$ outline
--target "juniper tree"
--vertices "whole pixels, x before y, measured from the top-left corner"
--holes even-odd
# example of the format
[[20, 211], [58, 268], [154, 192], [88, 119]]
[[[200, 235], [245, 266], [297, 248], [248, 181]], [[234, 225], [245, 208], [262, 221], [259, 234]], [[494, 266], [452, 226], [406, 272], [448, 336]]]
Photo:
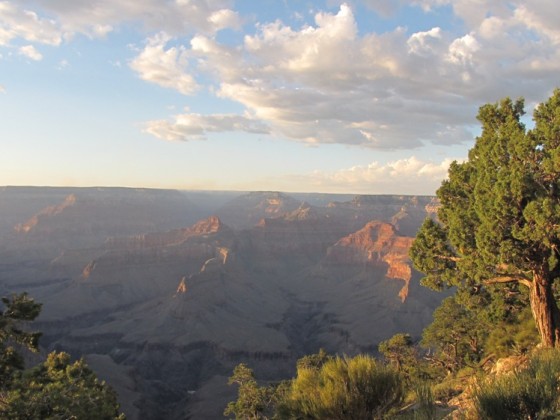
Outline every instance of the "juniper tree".
[[523, 100], [513, 101], [507, 98], [495, 104], [488, 104], [481, 107], [477, 116], [483, 129], [464, 163], [453, 162], [449, 169], [448, 178], [436, 192], [442, 206], [438, 211], [438, 222], [427, 219], [419, 231], [411, 249], [411, 258], [416, 268], [424, 273], [423, 284], [436, 290], [451, 286], [476, 291], [494, 284], [515, 282], [527, 287], [531, 309], [544, 347], [560, 347], [560, 313], [553, 291], [553, 284], [560, 274], [560, 90], [556, 90], [547, 102], [540, 104], [533, 113], [535, 127], [528, 132], [521, 120], [524, 110]]

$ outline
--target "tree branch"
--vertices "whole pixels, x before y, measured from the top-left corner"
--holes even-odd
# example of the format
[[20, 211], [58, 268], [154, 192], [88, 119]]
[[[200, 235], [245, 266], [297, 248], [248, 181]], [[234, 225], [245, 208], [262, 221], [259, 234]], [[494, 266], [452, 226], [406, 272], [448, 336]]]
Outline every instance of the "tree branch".
[[497, 277], [484, 281], [484, 284], [489, 285], [491, 284], [508, 283], [514, 282], [525, 285], [526, 287], [531, 288], [532, 284], [532, 282], [526, 278], [525, 277], [517, 276], [499, 276], [501, 277]]
[[462, 260], [462, 259], [463, 258], [450, 256], [438, 255], [437, 258], [444, 260], [455, 262], [458, 262]]

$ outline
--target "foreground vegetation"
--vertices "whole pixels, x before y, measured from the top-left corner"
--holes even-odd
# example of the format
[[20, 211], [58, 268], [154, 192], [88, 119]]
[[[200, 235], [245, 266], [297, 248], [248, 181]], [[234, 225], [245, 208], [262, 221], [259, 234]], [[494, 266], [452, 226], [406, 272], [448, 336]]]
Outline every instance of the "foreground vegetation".
[[[456, 418], [479, 419], [527, 419], [560, 418], [560, 311], [558, 305], [558, 280], [560, 276], [560, 90], [556, 90], [551, 97], [533, 111], [534, 128], [527, 131], [521, 120], [524, 113], [522, 99], [515, 102], [508, 99], [481, 107], [478, 116], [483, 129], [466, 161], [450, 165], [448, 177], [437, 192], [441, 205], [435, 218], [428, 218], [419, 231], [410, 252], [414, 267], [425, 274], [421, 284], [436, 290], [454, 288], [454, 295], [446, 298], [434, 313], [433, 323], [425, 329], [419, 341], [406, 334], [398, 334], [378, 346], [384, 363], [364, 354], [351, 358], [318, 354], [299, 360], [295, 378], [279, 384], [259, 387], [248, 367], [239, 365], [230, 381], [239, 384], [239, 399], [228, 406], [224, 414], [238, 418], [355, 419], [378, 419], [385, 418], [426, 419], [441, 418], [459, 406], [460, 412]], [[509, 356], [518, 357], [506, 373], [491, 372], [496, 360]]]
[[41, 306], [24, 293], [1, 299], [4, 307], [0, 312], [0, 419], [97, 419], [102, 420], [117, 419], [124, 420], [124, 415], [120, 414], [116, 396], [113, 390], [103, 382], [99, 381], [84, 360], [71, 361], [70, 356], [63, 352], [51, 352], [44, 361], [31, 369], [25, 369], [24, 358], [21, 353], [26, 349], [37, 353], [39, 340], [41, 334], [37, 332], [28, 332], [23, 328], [25, 324], [35, 319], [40, 313]]
[[[442, 377], [435, 381], [408, 377], [391, 366], [365, 354], [352, 357], [327, 356], [324, 352], [304, 357], [298, 361], [296, 378], [276, 384], [259, 386], [250, 368], [242, 364], [237, 366], [230, 380], [230, 384], [238, 384], [238, 399], [227, 406], [224, 415], [238, 419], [410, 419], [422, 420], [440, 419], [450, 415], [454, 410], [457, 414], [452, 418], [501, 420], [506, 419], [545, 419], [560, 418], [560, 349], [536, 351], [523, 363], [507, 372], [498, 373], [485, 371], [481, 368], [464, 371]], [[422, 360], [417, 359], [414, 366], [408, 364], [407, 368], [421, 368]], [[451, 399], [461, 393], [462, 398]]]

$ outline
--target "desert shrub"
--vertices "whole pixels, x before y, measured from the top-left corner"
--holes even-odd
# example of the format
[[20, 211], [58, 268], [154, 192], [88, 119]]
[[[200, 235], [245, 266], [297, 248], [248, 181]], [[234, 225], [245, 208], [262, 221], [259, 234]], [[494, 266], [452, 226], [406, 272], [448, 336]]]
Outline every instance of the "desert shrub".
[[278, 412], [282, 418], [325, 419], [376, 419], [381, 418], [399, 405], [403, 401], [404, 391], [400, 375], [392, 368], [379, 363], [372, 357], [365, 355], [360, 355], [353, 358], [343, 357], [335, 357], [327, 361], [319, 367], [298, 367], [297, 377], [293, 379]]
[[475, 409], [479, 417], [483, 419], [531, 419], [552, 417], [556, 418], [560, 413], [560, 399], [558, 393], [558, 389], [560, 385], [560, 351], [556, 350], [541, 351], [530, 360], [528, 367], [518, 372], [503, 375], [497, 378], [487, 378], [480, 383], [474, 394]]
[[415, 419], [421, 420], [430, 420], [435, 418], [436, 411], [436, 407], [434, 397], [431, 388], [428, 384], [419, 384], [415, 389], [415, 393], [417, 397], [418, 407], [415, 411]]

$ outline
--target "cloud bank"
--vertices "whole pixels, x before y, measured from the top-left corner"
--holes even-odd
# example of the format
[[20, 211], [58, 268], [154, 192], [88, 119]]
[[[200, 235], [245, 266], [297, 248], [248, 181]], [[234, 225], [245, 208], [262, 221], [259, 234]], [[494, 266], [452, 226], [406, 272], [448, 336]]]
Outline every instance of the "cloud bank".
[[[546, 13], [545, 3], [554, 9], [551, 2], [539, 1], [540, 7], [529, 9], [521, 2], [510, 7], [505, 2], [495, 1], [485, 9], [480, 5], [473, 7], [472, 2], [420, 1], [414, 3], [428, 12], [434, 8], [451, 5], [456, 15], [466, 23], [469, 31], [458, 36], [438, 27], [412, 33], [401, 27], [385, 33], [360, 33], [356, 19], [350, 6], [343, 3], [337, 13], [318, 12], [312, 25], [294, 28], [279, 21], [257, 24], [254, 34], [247, 34], [240, 45], [224, 45], [212, 36], [197, 34], [184, 47], [183, 53], [196, 61], [196, 65], [184, 69], [183, 75], [194, 80], [201, 74], [215, 76], [215, 96], [242, 104], [245, 114], [267, 126], [274, 135], [311, 144], [331, 143], [346, 144], [383, 150], [412, 149], [431, 144], [457, 144], [471, 140], [477, 107], [486, 102], [493, 102], [506, 95], [526, 97], [530, 101], [537, 101], [547, 96], [557, 80], [560, 63], [559, 47], [560, 36], [553, 19]], [[212, 119], [214, 115], [196, 115], [197, 120]], [[156, 129], [152, 134], [165, 139]], [[192, 136], [184, 135], [181, 140], [189, 140]]]
[[[493, 102], [506, 95], [523, 96], [530, 102], [543, 100], [558, 82], [560, 67], [560, 10], [554, 0], [495, 0], [483, 3], [466, 0], [361, 1], [365, 6], [382, 17], [390, 17], [403, 8], [416, 8], [417, 12], [427, 14], [450, 8], [453, 18], [463, 23], [452, 30], [436, 26], [414, 31], [402, 26], [380, 33], [361, 29], [352, 6], [342, 2], [336, 11], [318, 11], [311, 22], [297, 27], [281, 21], [255, 22], [235, 10], [236, 2], [224, 0], [149, 0], [138, 2], [123, 0], [24, 0], [20, 2], [0, 0], [0, 46], [17, 48], [20, 54], [35, 61], [43, 58], [36, 45], [58, 46], [80, 35], [95, 38], [108, 37], [121, 26], [131, 25], [147, 36], [138, 53], [128, 61], [131, 71], [143, 80], [188, 96], [200, 92], [238, 104], [243, 110], [236, 115], [188, 113], [146, 123], [145, 130], [160, 139], [186, 141], [203, 137], [209, 132], [239, 131], [268, 133], [276, 137], [312, 144], [343, 144], [382, 150], [407, 150], [432, 144], [451, 145], [471, 140], [477, 107], [486, 102]], [[228, 40], [218, 35], [225, 30], [244, 30], [245, 36]]]
[[392, 161], [384, 164], [375, 161], [366, 166], [357, 166], [333, 172], [324, 172], [318, 171], [305, 175], [291, 176], [290, 181], [295, 185], [310, 185], [312, 191], [328, 191], [340, 193], [349, 193], [347, 192], [370, 194], [416, 194], [433, 195], [446, 177], [449, 166], [454, 159], [447, 158], [439, 162], [423, 161], [413, 156], [409, 158]]

